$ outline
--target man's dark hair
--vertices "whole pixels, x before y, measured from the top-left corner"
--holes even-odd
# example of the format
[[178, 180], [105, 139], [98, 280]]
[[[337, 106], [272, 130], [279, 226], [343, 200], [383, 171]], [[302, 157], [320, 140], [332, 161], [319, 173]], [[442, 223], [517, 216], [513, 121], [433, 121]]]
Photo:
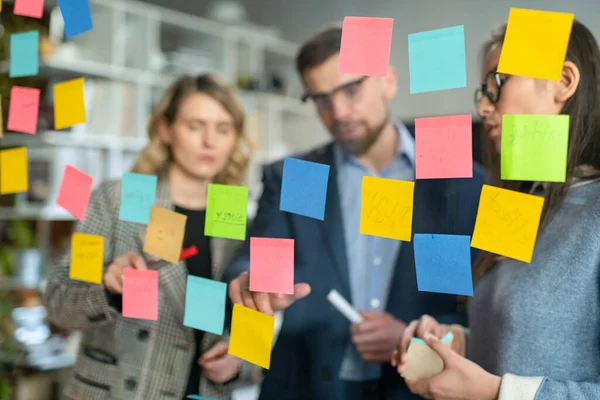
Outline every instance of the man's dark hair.
[[342, 32], [342, 24], [330, 25], [323, 29], [303, 44], [298, 53], [296, 59], [296, 68], [302, 80], [306, 70], [320, 65], [330, 57], [340, 52]]

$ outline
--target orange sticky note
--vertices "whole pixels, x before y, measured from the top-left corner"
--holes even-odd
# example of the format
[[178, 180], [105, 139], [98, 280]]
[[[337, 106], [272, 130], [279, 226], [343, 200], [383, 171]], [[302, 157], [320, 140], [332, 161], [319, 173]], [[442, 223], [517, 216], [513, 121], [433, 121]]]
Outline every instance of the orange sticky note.
[[11, 89], [7, 128], [10, 131], [32, 134], [36, 134], [39, 108], [40, 90], [35, 88], [13, 86]]
[[505, 189], [484, 185], [481, 193], [476, 222], [471, 243], [472, 247], [529, 263], [533, 253], [544, 202], [543, 197], [536, 196]]
[[27, 149], [23, 147], [4, 150], [0, 150], [0, 194], [6, 194], [24, 192], [28, 191], [28, 170]]
[[387, 76], [391, 48], [394, 18], [357, 17], [347, 16], [343, 22], [339, 58], [339, 73], [354, 74], [368, 76]]
[[154, 321], [158, 320], [158, 271], [154, 270], [139, 270], [131, 268], [127, 268], [123, 270], [123, 275], [122, 316], [128, 318], [134, 318]]
[[15, 0], [14, 10], [14, 14], [34, 18], [41, 18], [43, 14], [44, 0]]
[[414, 182], [365, 176], [362, 181], [362, 195], [361, 212], [360, 233], [364, 234], [405, 241], [411, 241], [414, 188]]
[[473, 174], [472, 151], [472, 115], [460, 115], [446, 116], [415, 119], [416, 172], [416, 179], [472, 178]]
[[151, 208], [150, 218], [147, 230], [143, 251], [154, 256], [175, 264], [179, 262], [180, 256], [182, 249], [187, 216], [155, 205]]
[[103, 261], [104, 239], [102, 236], [80, 233], [74, 233], [72, 236], [70, 273], [70, 279], [100, 284], [102, 283], [103, 269]]
[[84, 220], [91, 193], [93, 181], [92, 177], [77, 169], [67, 164], [65, 168], [57, 201], [57, 204], [65, 209], [79, 220]]
[[238, 304], [234, 304], [233, 309], [230, 340], [228, 353], [265, 369], [270, 369], [271, 354], [274, 332], [275, 317], [270, 316]]
[[559, 81], [566, 56], [569, 41], [574, 20], [574, 14], [556, 12], [511, 8], [509, 14], [505, 39], [504, 40], [497, 70], [501, 73], [516, 75], [548, 80]]
[[294, 294], [294, 239], [289, 239], [252, 237], [250, 240], [250, 273], [249, 290], [257, 292], [289, 294]]

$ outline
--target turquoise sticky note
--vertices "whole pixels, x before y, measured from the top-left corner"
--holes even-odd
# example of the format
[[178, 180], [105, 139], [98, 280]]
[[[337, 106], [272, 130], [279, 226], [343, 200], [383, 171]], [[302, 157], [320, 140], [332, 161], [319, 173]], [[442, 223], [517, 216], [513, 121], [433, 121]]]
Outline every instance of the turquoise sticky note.
[[416, 33], [408, 34], [409, 69], [410, 79], [410, 93], [412, 94], [466, 87], [466, 60], [464, 30], [464, 25]]
[[189, 327], [218, 335], [222, 335], [224, 327], [226, 304], [227, 285], [225, 283], [196, 276], [188, 275], [185, 303], [184, 325]]
[[39, 56], [39, 31], [35, 30], [21, 33], [15, 33], [10, 36], [10, 62], [9, 77], [12, 78], [34, 76], [38, 74], [39, 66], [38, 60]]
[[330, 166], [323, 164], [292, 158], [285, 158], [283, 169], [282, 187], [280, 199], [280, 210], [301, 215], [315, 219], [324, 220], [326, 199]]
[[[454, 336], [452, 332], [448, 332], [444, 337], [439, 340], [443, 343], [447, 343], [453, 341], [454, 337]], [[420, 343], [425, 344], [427, 343], [422, 339], [414, 337], [410, 339], [412, 340], [411, 341]]]
[[471, 267], [471, 236], [461, 235], [426, 234], [415, 234], [413, 240], [416, 273], [418, 290], [421, 291], [469, 296], [473, 296], [473, 285]]
[[213, 399], [205, 397], [204, 397], [197, 395], [189, 395], [188, 394], [187, 399], [202, 400], [213, 400]]
[[151, 208], [155, 203], [157, 186], [157, 176], [134, 173], [123, 173], [119, 218], [120, 220], [144, 224], [148, 224], [150, 216]]

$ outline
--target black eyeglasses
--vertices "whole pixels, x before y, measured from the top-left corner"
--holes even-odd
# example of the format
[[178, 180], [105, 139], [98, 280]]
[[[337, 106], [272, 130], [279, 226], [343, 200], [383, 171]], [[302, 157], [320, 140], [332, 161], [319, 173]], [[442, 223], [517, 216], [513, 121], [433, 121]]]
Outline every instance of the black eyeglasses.
[[508, 80], [508, 76], [502, 77], [502, 74], [500, 74], [494, 69], [486, 74], [486, 79], [481, 85], [475, 92], [475, 96], [474, 100], [476, 106], [478, 106], [484, 95], [493, 105], [499, 101], [502, 87], [507, 80]]
[[317, 107], [330, 107], [332, 97], [337, 93], [341, 93], [346, 100], [351, 101], [355, 101], [359, 94], [362, 83], [369, 77], [367, 75], [360, 78], [342, 85], [327, 93], [319, 93], [311, 94], [307, 93], [302, 96], [301, 101], [306, 102], [309, 98], [315, 103]]

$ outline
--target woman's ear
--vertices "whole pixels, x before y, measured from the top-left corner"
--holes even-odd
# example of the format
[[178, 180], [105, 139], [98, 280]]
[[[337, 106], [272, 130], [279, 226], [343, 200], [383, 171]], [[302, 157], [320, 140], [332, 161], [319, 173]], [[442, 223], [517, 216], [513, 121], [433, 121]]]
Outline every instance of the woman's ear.
[[163, 142], [166, 144], [170, 144], [171, 143], [171, 139], [170, 132], [167, 122], [164, 118], [161, 118], [157, 126], [158, 133], [161, 140]]
[[561, 75], [560, 80], [557, 84], [557, 89], [555, 93], [555, 101], [559, 103], [565, 103], [568, 99], [572, 97], [576, 90], [580, 82], [580, 73], [579, 69], [573, 62], [569, 61], [565, 61], [562, 71]]

